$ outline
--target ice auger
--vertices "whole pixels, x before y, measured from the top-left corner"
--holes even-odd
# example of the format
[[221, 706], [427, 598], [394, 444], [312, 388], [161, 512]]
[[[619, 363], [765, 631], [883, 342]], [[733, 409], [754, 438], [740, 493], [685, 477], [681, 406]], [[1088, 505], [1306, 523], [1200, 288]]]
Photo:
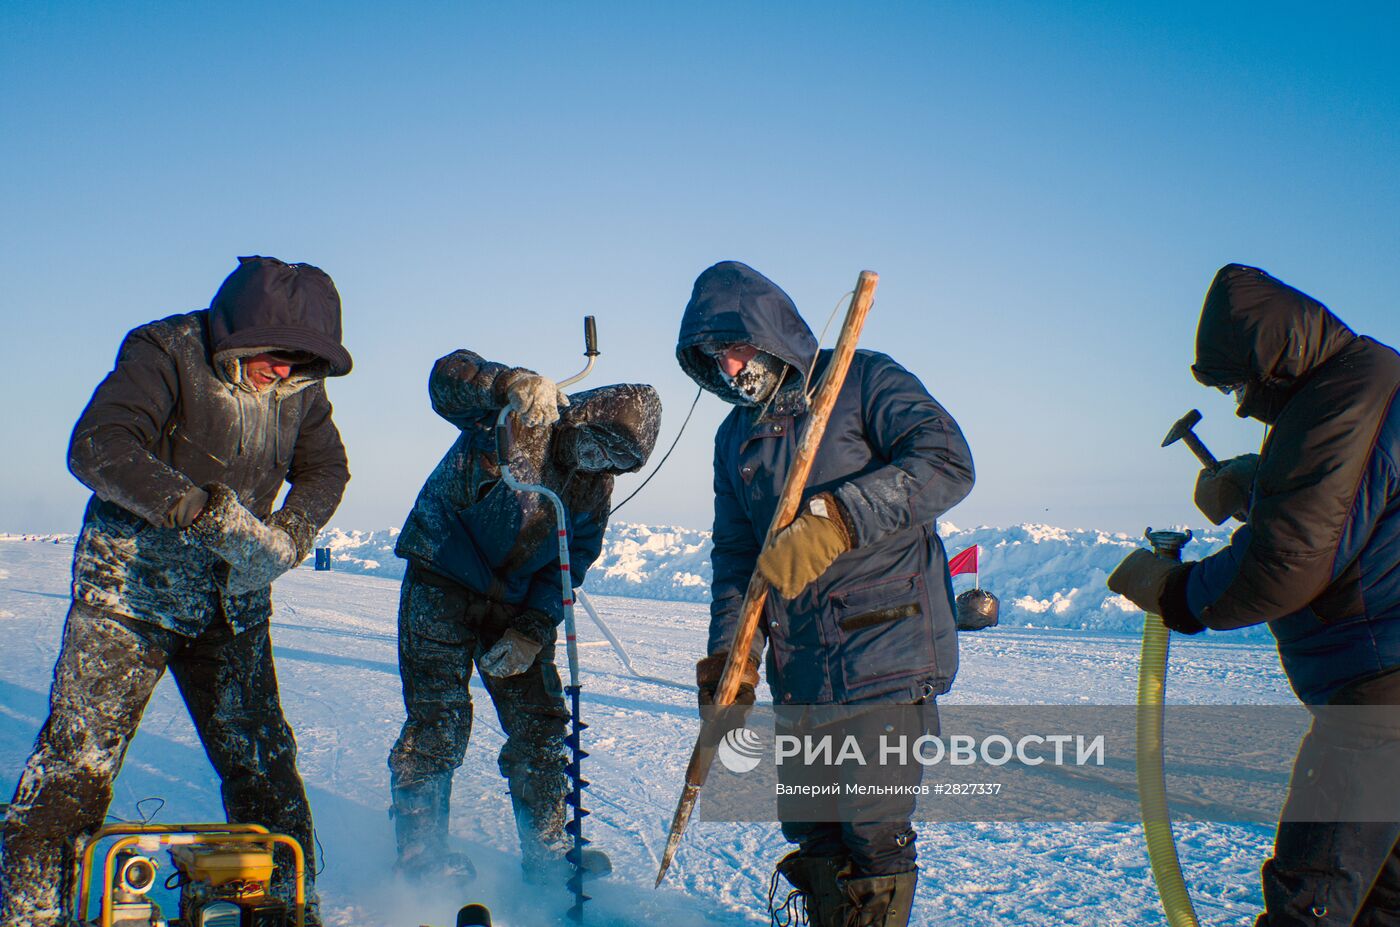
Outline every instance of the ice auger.
[[[581, 763], [588, 755], [582, 748], [581, 733], [589, 726], [581, 721], [580, 701], [581, 687], [571, 571], [569, 558], [567, 513], [559, 496], [545, 486], [521, 482], [511, 472], [509, 465], [511, 447], [509, 417], [512, 408], [507, 406], [500, 411], [497, 422], [497, 455], [503, 480], [514, 491], [540, 494], [550, 501], [555, 511], [569, 683], [565, 688], [569, 703], [571, 730], [565, 741], [570, 751], [570, 760], [565, 768], [572, 787], [565, 801], [574, 810], [564, 829], [572, 838], [572, 846], [564, 858], [574, 868], [566, 884], [575, 900], [567, 913], [570, 920], [579, 923], [583, 921], [583, 905], [589, 898], [583, 891], [584, 869], [584, 849], [589, 842], [583, 835], [583, 819], [589, 812], [582, 806], [582, 792], [590, 784], [582, 778]], [[561, 388], [578, 382], [589, 374], [598, 355], [594, 316], [584, 318], [586, 367], [577, 374], [556, 384]]]

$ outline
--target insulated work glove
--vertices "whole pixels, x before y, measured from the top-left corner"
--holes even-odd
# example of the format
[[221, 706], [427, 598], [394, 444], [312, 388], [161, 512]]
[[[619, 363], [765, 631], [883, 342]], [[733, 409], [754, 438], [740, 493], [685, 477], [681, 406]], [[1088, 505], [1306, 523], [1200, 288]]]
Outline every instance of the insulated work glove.
[[1207, 628], [1190, 613], [1188, 609], [1175, 613], [1169, 608], [1164, 608], [1165, 614], [1161, 615], [1163, 622], [1169, 629], [1183, 634], [1192, 635], [1201, 633]]
[[516, 676], [528, 670], [535, 660], [542, 648], [541, 644], [518, 631], [513, 628], [507, 630], [496, 644], [477, 661], [482, 673], [497, 678], [504, 678]]
[[[705, 657], [696, 663], [696, 671], [699, 707], [703, 709], [714, 704], [715, 697], [728, 656], [728, 651], [722, 651]], [[758, 670], [759, 662], [751, 654], [744, 665], [742, 678], [733, 704], [743, 706], [752, 706], [756, 699], [755, 688], [759, 680]]]
[[852, 548], [852, 541], [838, 503], [830, 493], [822, 493], [808, 503], [808, 509], [777, 535], [759, 557], [757, 566], [764, 577], [785, 598], [792, 599], [826, 571], [839, 555]]
[[267, 520], [268, 525], [285, 531], [292, 539], [296, 549], [297, 563], [302, 562], [312, 552], [318, 527], [299, 511], [285, 506], [271, 514]]
[[1147, 550], [1139, 548], [1123, 559], [1107, 580], [1108, 588], [1126, 597], [1145, 611], [1158, 616], [1169, 629], [1185, 634], [1199, 634], [1206, 628], [1191, 612], [1186, 603], [1184, 586], [1191, 564], [1159, 556]]
[[507, 403], [518, 415], [522, 424], [528, 427], [539, 427], [552, 425], [559, 420], [559, 408], [570, 405], [568, 398], [553, 380], [527, 371], [522, 371], [507, 386]]
[[1217, 469], [1203, 468], [1198, 477], [1194, 492], [1194, 501], [1198, 508], [1213, 524], [1220, 525], [1233, 516], [1243, 523], [1247, 518], [1249, 501], [1259, 462], [1258, 454], [1246, 454], [1224, 461]]
[[1121, 561], [1106, 581], [1110, 590], [1124, 596], [1146, 612], [1160, 616], [1168, 579], [1172, 573], [1184, 566], [1178, 561], [1158, 556], [1146, 549], [1138, 548]]
[[226, 485], [215, 483], [205, 487], [209, 500], [203, 511], [185, 531], [189, 538], [222, 558], [231, 567], [226, 586], [229, 593], [240, 594], [269, 586], [275, 579], [300, 562], [296, 543], [287, 531], [264, 523], [240, 503], [236, 493]]

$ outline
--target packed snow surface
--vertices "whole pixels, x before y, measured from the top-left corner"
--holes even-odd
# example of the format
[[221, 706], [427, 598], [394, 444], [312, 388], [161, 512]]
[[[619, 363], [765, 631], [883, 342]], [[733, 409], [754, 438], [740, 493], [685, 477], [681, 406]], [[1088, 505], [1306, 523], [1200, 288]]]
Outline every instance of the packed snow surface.
[[[374, 573], [398, 566], [385, 533], [330, 532], [339, 568], [358, 557], [366, 572], [296, 570], [275, 583], [273, 628], [283, 703], [300, 745], [299, 760], [316, 816], [324, 866], [320, 887], [328, 924], [397, 927], [451, 923], [457, 906], [472, 900], [489, 904], [506, 926], [559, 923], [566, 892], [523, 888], [506, 787], [495, 764], [503, 740], [487, 698], [479, 698], [473, 741], [455, 781], [451, 834], [481, 870], [475, 884], [435, 896], [407, 889], [394, 881], [386, 757], [403, 719], [396, 655], [397, 580]], [[624, 588], [655, 595], [658, 582], [704, 598], [708, 539], [700, 532], [618, 525], [590, 587], [594, 603], [628, 650], [641, 679], [628, 674], [596, 628], [580, 613], [588, 779], [586, 833], [614, 858], [616, 874], [591, 886], [588, 922], [597, 925], [767, 925], [766, 896], [771, 865], [787, 850], [776, 825], [693, 822], [663, 888], [651, 888], [697, 725], [691, 679], [706, 638], [707, 608], [699, 603], [616, 597]], [[1134, 635], [1098, 628], [1140, 625], [1140, 616], [1117, 606], [1101, 587], [1103, 575], [1137, 540], [1126, 536], [1025, 526], [1011, 530], [944, 531], [950, 551], [983, 544], [984, 583], [999, 592], [1017, 624], [1088, 623], [1096, 630], [1007, 627], [962, 636], [962, 669], [948, 703], [1127, 704], [1134, 700], [1139, 643]], [[920, 828], [920, 881], [913, 923], [921, 925], [1163, 925], [1139, 826], [1127, 824], [957, 824]], [[8, 797], [46, 712], [47, 691], [68, 601], [70, 538], [6, 536], [0, 538], [0, 785]], [[166, 679], [157, 691], [116, 785], [112, 816], [132, 820], [157, 809], [146, 797], [160, 797], [157, 822], [222, 820], [218, 786], [173, 685]], [[1261, 902], [1257, 870], [1270, 848], [1271, 827], [1194, 824], [1176, 827], [1186, 876], [1203, 923], [1249, 925]], [[1271, 646], [1226, 636], [1174, 640], [1167, 698], [1174, 702], [1256, 704], [1292, 702]]]

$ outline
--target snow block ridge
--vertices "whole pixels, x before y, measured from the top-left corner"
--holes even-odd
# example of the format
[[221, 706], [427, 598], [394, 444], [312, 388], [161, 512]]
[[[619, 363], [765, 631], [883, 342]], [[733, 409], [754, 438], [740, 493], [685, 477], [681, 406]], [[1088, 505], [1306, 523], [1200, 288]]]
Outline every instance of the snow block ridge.
[[[940, 522], [939, 531], [950, 557], [975, 544], [980, 546], [980, 584], [1001, 599], [1001, 624], [1009, 626], [1132, 632], [1142, 629], [1142, 613], [1130, 602], [1106, 589], [1107, 576], [1128, 551], [1147, 544], [1140, 536], [1089, 529], [1068, 529], [1039, 524], [966, 529]], [[584, 587], [589, 593], [668, 601], [703, 602], [709, 601], [711, 532], [691, 528], [615, 522], [610, 527], [601, 553]], [[333, 571], [396, 578], [403, 576], [404, 562], [394, 554], [398, 528], [369, 531], [330, 527], [319, 533], [315, 546], [331, 548]], [[1228, 543], [1229, 530], [1210, 528], [1198, 531], [1184, 552], [1185, 559], [1198, 559]], [[0, 542], [73, 543], [73, 535], [0, 534]], [[1268, 629], [1261, 626], [1230, 633], [1235, 641], [1268, 639]], [[972, 586], [972, 576], [955, 577], [955, 593]]]
[[[1068, 529], [1039, 524], [964, 529], [943, 522], [938, 529], [950, 556], [975, 544], [981, 545], [980, 584], [1001, 598], [1001, 621], [1003, 625], [1090, 630], [1140, 631], [1143, 615], [1129, 601], [1109, 591], [1104, 583], [1115, 565], [1133, 548], [1147, 545], [1140, 536], [1089, 529]], [[610, 526], [601, 555], [583, 588], [592, 594], [706, 603], [709, 599], [711, 532], [691, 528], [615, 522]], [[405, 564], [392, 553], [398, 529], [365, 532], [328, 528], [317, 538], [317, 545], [332, 548], [333, 570], [401, 578]], [[1213, 528], [1199, 531], [1183, 553], [1188, 560], [1204, 556], [1228, 542], [1229, 530]], [[1236, 640], [1267, 634], [1262, 628], [1233, 633]], [[972, 576], [955, 577], [955, 592], [972, 586]]]

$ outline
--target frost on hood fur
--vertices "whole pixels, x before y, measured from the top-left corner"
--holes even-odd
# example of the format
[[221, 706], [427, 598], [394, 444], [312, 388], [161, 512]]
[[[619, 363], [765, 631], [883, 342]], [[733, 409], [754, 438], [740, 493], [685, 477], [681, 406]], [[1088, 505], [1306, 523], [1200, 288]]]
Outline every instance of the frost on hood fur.
[[771, 408], [779, 414], [796, 414], [806, 410], [805, 379], [818, 349], [817, 341], [789, 297], [779, 286], [749, 266], [735, 261], [724, 261], [709, 268], [697, 278], [682, 320], [676, 355], [681, 368], [701, 387], [734, 405], [753, 405], [755, 401], [721, 373], [713, 357], [721, 347], [736, 343], [750, 344], [784, 364], [778, 395], [772, 399]]
[[322, 270], [310, 264], [288, 264], [272, 257], [239, 257], [239, 266], [226, 278], [209, 306], [209, 336], [213, 366], [230, 384], [242, 383], [240, 359], [269, 351], [306, 352], [317, 360], [297, 367], [291, 380], [312, 380], [349, 373], [353, 361], [341, 343], [341, 301], [332, 279]]
[[569, 405], [561, 411], [561, 420], [555, 430], [553, 454], [561, 467], [595, 473], [620, 474], [638, 471], [651, 456], [659, 430], [661, 410], [659, 394], [647, 384], [616, 384], [572, 394]]

